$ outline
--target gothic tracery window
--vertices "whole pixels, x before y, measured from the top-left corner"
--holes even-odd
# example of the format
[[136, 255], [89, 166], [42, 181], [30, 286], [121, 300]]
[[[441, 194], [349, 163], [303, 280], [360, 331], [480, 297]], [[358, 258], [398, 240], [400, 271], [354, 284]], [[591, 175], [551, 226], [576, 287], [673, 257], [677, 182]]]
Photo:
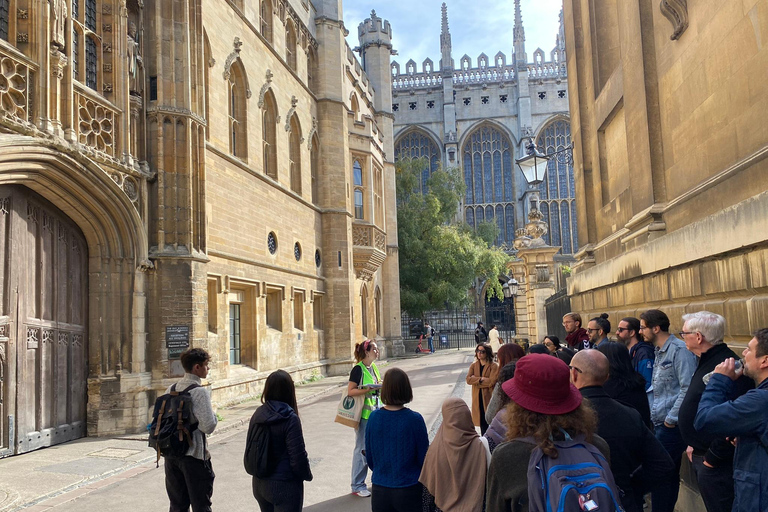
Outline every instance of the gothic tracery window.
[[288, 65], [293, 71], [297, 71], [297, 43], [296, 32], [292, 22], [288, 21], [286, 23], [286, 35], [285, 39], [286, 49], [286, 61]]
[[276, 125], [277, 121], [277, 106], [273, 95], [271, 91], [267, 91], [265, 96], [262, 114], [262, 133], [264, 168], [264, 173], [276, 180], [278, 178], [277, 169], [276, 137], [277, 135]]
[[297, 115], [292, 115], [290, 122], [289, 147], [289, 160], [290, 182], [291, 189], [300, 195], [302, 190], [301, 161], [300, 145], [301, 137], [301, 130]]
[[[540, 186], [540, 208], [549, 226], [549, 232], [544, 238], [546, 242], [554, 246], [562, 246], [561, 254], [573, 254], [579, 249], [576, 219], [575, 188], [573, 166], [566, 157], [566, 152], [562, 152], [550, 159], [545, 179]], [[566, 120], [559, 119], [546, 126], [540, 133], [536, 141], [539, 150], [546, 154], [551, 154], [568, 146], [571, 141], [570, 123]]]
[[365, 218], [364, 203], [364, 191], [363, 170], [359, 161], [355, 159], [353, 166], [354, 203], [354, 211], [355, 219], [363, 220]]
[[235, 61], [230, 70], [230, 77], [227, 83], [229, 94], [229, 107], [228, 112], [230, 143], [230, 153], [243, 160], [247, 160], [247, 100], [244, 70], [240, 61]]
[[260, 31], [263, 37], [267, 39], [272, 44], [272, 27], [273, 17], [272, 0], [261, 0], [260, 11]]
[[495, 222], [499, 229], [499, 233], [496, 243], [511, 243], [514, 239], [515, 226], [513, 153], [509, 138], [499, 130], [487, 125], [479, 128], [468, 137], [462, 149], [463, 157], [462, 161], [466, 188], [465, 202], [465, 220], [470, 227], [475, 228], [482, 222]]
[[311, 143], [310, 161], [311, 179], [311, 199], [313, 204], [317, 204], [319, 201], [319, 178], [318, 174], [319, 158], [319, 140], [317, 135], [313, 135]]
[[399, 138], [395, 144], [395, 160], [398, 161], [402, 159], [424, 159], [424, 166], [421, 172], [421, 191], [426, 193], [427, 187], [427, 182], [432, 173], [438, 169], [441, 159], [440, 150], [430, 137], [418, 130], [412, 130]]
[[[104, 42], [98, 22], [97, 0], [72, 0], [71, 16], [72, 20], [72, 70], [74, 78], [82, 82], [88, 87], [101, 93], [99, 86], [100, 78], [100, 69]], [[111, 50], [111, 44], [107, 44]], [[80, 56], [84, 56], [84, 60]]]

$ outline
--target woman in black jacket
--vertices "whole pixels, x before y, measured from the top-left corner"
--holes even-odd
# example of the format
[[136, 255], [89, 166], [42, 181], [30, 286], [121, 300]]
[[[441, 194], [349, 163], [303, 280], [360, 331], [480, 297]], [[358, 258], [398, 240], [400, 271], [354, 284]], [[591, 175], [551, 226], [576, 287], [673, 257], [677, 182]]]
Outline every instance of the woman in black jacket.
[[612, 398], [638, 411], [646, 425], [651, 429], [650, 412], [650, 407], [645, 388], [645, 380], [641, 374], [634, 370], [628, 350], [622, 343], [601, 343], [596, 349], [604, 354], [609, 362], [609, 378], [603, 386], [605, 392]]
[[262, 512], [286, 512], [301, 511], [303, 506], [303, 481], [311, 481], [313, 477], [310, 468], [299, 417], [294, 384], [289, 374], [282, 370], [276, 370], [266, 379], [262, 399], [263, 405], [256, 409], [250, 421], [248, 436], [248, 443], [255, 438], [255, 429], [260, 427], [269, 429], [269, 449], [268, 464], [270, 472], [268, 477], [264, 478], [253, 476], [252, 483], [253, 492]]

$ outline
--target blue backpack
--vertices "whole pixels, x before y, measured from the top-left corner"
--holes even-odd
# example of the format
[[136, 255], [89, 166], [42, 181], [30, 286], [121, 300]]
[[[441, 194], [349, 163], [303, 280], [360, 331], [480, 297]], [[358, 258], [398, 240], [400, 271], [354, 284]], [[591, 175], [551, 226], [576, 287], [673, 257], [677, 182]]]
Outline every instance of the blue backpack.
[[616, 485], [608, 462], [597, 448], [586, 442], [582, 435], [573, 440], [566, 433], [566, 441], [554, 441], [559, 456], [555, 459], [546, 456], [538, 446], [531, 452], [528, 469], [529, 512], [623, 512], [620, 491]]

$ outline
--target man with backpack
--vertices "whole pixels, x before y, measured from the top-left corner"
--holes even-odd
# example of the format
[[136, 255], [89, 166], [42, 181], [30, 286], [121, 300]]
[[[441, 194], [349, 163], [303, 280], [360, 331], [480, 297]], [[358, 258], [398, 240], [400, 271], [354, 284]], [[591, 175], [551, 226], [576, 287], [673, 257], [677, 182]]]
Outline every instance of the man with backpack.
[[[598, 417], [597, 434], [607, 442], [610, 448], [611, 467], [616, 483], [623, 493], [621, 499], [625, 512], [642, 512], [645, 489], [650, 488], [653, 492], [669, 496], [672, 489], [671, 483], [675, 477], [673, 461], [664, 448], [645, 424], [637, 411], [618, 402], [608, 396], [603, 387], [609, 376], [609, 362], [606, 356], [598, 350], [589, 349], [576, 352], [570, 364], [571, 380], [584, 398], [588, 399]], [[658, 509], [653, 512], [673, 512], [676, 501], [670, 499], [666, 502], [656, 499]]]
[[166, 395], [179, 396], [188, 395], [191, 402], [191, 412], [189, 416], [189, 424], [192, 431], [183, 433], [189, 440], [189, 447], [183, 456], [164, 455], [165, 461], [166, 488], [170, 503], [170, 512], [187, 512], [191, 504], [192, 512], [211, 512], [214, 475], [205, 436], [213, 432], [217, 424], [217, 418], [211, 406], [210, 392], [201, 386], [201, 380], [207, 376], [210, 357], [206, 351], [200, 348], [191, 348], [180, 355], [181, 363], [186, 373], [182, 379], [166, 390]]

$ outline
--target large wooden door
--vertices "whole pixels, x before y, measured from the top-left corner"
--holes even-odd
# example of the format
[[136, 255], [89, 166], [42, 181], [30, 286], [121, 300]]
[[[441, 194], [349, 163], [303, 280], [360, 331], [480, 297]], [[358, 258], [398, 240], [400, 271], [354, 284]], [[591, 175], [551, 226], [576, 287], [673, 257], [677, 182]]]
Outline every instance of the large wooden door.
[[25, 452], [82, 437], [86, 435], [87, 287], [87, 246], [81, 231], [66, 215], [31, 190], [21, 187], [2, 186], [0, 190], [0, 358], [0, 456]]

